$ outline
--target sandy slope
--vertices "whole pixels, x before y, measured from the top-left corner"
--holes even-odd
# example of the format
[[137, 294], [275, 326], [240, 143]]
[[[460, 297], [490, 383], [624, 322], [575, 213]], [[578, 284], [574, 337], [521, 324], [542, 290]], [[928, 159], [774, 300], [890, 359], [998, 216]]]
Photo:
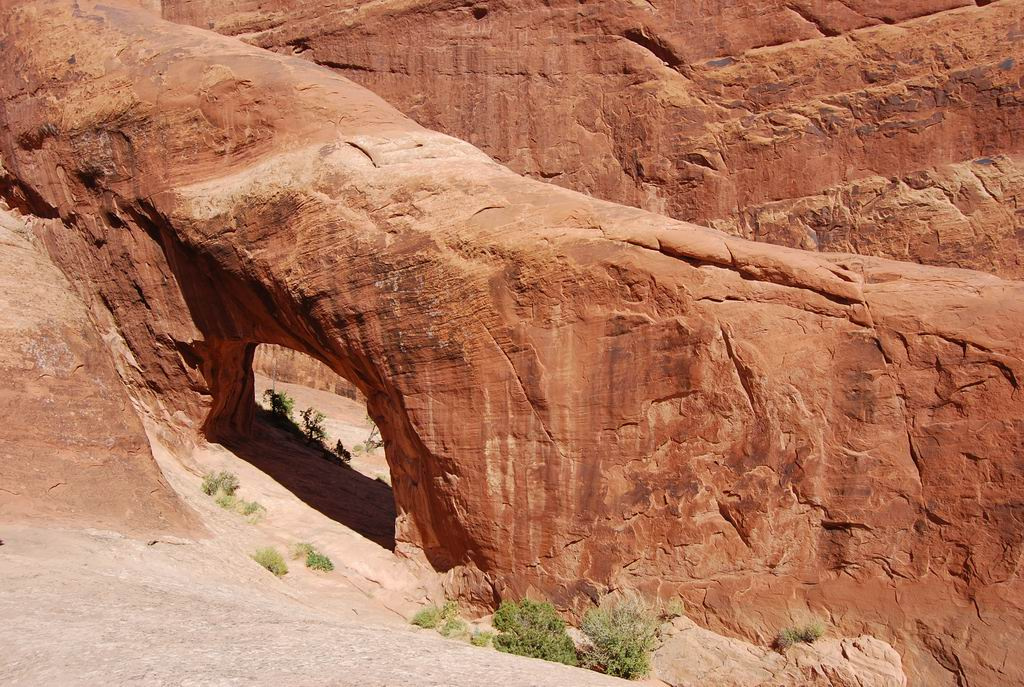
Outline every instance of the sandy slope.
[[589, 672], [476, 648], [370, 614], [365, 618], [339, 612], [339, 605], [296, 589], [292, 579], [278, 580], [251, 562], [220, 546], [219, 538], [203, 541], [168, 540], [150, 544], [102, 531], [78, 531], [7, 526], [0, 529], [4, 545], [0, 547], [0, 647], [0, 683], [7, 685], [456, 685], [477, 686], [500, 680], [503, 685], [608, 685], [625, 683]]

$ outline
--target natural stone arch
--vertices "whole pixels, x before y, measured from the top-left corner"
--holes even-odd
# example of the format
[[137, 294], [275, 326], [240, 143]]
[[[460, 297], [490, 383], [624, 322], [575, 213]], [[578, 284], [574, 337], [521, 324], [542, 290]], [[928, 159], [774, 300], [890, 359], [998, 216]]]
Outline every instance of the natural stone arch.
[[[765, 639], [799, 606], [830, 611], [843, 632], [873, 631], [898, 643], [916, 674], [936, 677], [968, 655], [964, 637], [1020, 637], [1024, 626], [1019, 573], [1022, 466], [1022, 286], [993, 277], [848, 256], [814, 255], [752, 243], [519, 178], [464, 143], [416, 127], [375, 97], [325, 70], [123, 8], [81, 0], [75, 9], [49, 0], [24, 1], [3, 17], [0, 66], [20, 78], [0, 81], [4, 197], [66, 225], [44, 236], [52, 256], [109, 312], [128, 345], [123, 372], [135, 397], [163, 420], [213, 434], [244, 429], [253, 398], [244, 378], [252, 345], [268, 341], [313, 355], [357, 383], [388, 436], [405, 551], [450, 574], [449, 587], [482, 603], [532, 592], [578, 608], [612, 587], [685, 597], [707, 625]], [[936, 593], [955, 599], [975, 614], [929, 606]], [[985, 662], [971, 659], [970, 670], [989, 676]]]

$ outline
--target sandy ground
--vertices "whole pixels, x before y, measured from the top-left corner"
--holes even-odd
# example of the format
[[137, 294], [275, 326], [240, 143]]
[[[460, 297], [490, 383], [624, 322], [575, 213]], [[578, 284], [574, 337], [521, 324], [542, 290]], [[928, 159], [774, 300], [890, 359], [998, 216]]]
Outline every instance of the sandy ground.
[[628, 684], [585, 671], [513, 656], [444, 639], [432, 631], [417, 630], [405, 624], [381, 622], [376, 616], [354, 617], [337, 613], [334, 604], [322, 604], [316, 595], [298, 593], [289, 579], [278, 580], [250, 561], [218, 546], [217, 540], [199, 541], [172, 540], [149, 543], [106, 532], [4, 526], [0, 528], [0, 618], [0, 684], [14, 685], [240, 685], [479, 686], [499, 680], [503, 686]]
[[[207, 443], [186, 451], [165, 447], [160, 426], [148, 424], [155, 457], [168, 483], [197, 514], [205, 530], [188, 539], [137, 540], [109, 531], [53, 528], [0, 522], [0, 685], [466, 685], [588, 685], [627, 684], [587, 671], [503, 654], [409, 626], [407, 619], [430, 598], [440, 597], [437, 577], [393, 553], [394, 502], [389, 485], [373, 477], [387, 469], [381, 452], [355, 458], [354, 470], [330, 463], [299, 440], [265, 423], [259, 423], [252, 437], [231, 447]], [[362, 404], [329, 393], [280, 383], [296, 400], [297, 410], [312, 405], [328, 415], [327, 432], [349, 445], [363, 441], [369, 429]], [[309, 541], [331, 558], [337, 569], [327, 574], [310, 571], [299, 561], [288, 559], [289, 573], [279, 580], [249, 558], [255, 549], [272, 545], [285, 556], [296, 541]], [[199, 489], [203, 473], [221, 470], [233, 471], [242, 483], [237, 496], [263, 504], [267, 513], [257, 522], [223, 509]]]

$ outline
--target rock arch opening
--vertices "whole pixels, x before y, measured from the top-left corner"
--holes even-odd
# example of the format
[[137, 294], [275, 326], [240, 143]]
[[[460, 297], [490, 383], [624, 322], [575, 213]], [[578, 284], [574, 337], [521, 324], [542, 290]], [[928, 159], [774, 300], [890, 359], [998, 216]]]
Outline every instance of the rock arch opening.
[[[396, 509], [390, 468], [385, 456], [383, 435], [368, 413], [365, 395], [351, 382], [320, 361], [293, 349], [271, 344], [250, 345], [244, 362], [251, 366], [252, 417], [245, 431], [222, 433], [217, 438], [235, 454], [266, 473], [312, 508], [387, 549], [394, 550]], [[304, 436], [303, 410], [322, 417], [317, 423], [324, 433], [322, 439], [312, 440]], [[271, 392], [287, 402], [288, 420], [272, 411]], [[245, 406], [248, 399], [237, 399], [238, 406]]]

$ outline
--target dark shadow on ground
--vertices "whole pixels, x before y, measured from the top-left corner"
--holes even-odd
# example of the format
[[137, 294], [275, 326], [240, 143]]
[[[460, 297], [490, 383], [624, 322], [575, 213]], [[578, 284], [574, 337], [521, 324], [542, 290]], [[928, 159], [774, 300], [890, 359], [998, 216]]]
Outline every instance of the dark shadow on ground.
[[258, 411], [252, 434], [248, 437], [225, 440], [222, 445], [236, 455], [264, 472], [312, 508], [389, 550], [395, 550], [394, 532], [396, 511], [391, 487], [382, 481], [370, 478], [349, 467], [337, 465], [324, 459], [320, 449], [308, 445], [301, 439], [286, 431], [273, 426], [265, 413]]

